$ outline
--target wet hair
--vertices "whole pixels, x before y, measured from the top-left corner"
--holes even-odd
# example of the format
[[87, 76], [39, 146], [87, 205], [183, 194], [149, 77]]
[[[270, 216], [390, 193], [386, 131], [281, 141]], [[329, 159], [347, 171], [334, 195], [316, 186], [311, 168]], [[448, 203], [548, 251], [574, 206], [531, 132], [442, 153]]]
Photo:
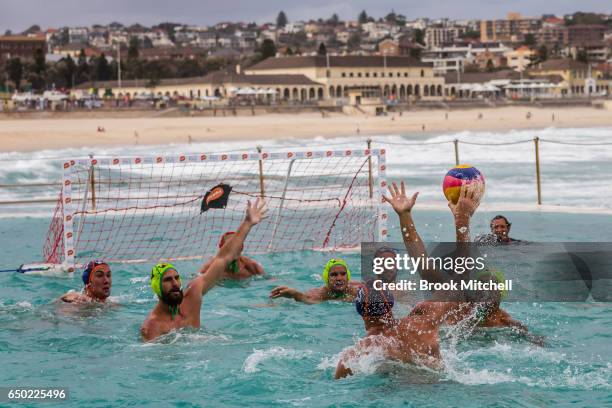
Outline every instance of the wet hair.
[[507, 227], [511, 227], [511, 224], [505, 216], [501, 215], [497, 215], [491, 219], [490, 224], [491, 229], [493, 225], [492, 225], [495, 220], [503, 219], [505, 222], [507, 226]]
[[394, 299], [392, 294], [386, 290], [376, 290], [373, 286], [373, 281], [368, 281], [365, 285], [361, 286], [358, 291], [355, 301], [356, 311], [363, 317], [378, 317], [383, 316], [391, 312], [394, 305]]

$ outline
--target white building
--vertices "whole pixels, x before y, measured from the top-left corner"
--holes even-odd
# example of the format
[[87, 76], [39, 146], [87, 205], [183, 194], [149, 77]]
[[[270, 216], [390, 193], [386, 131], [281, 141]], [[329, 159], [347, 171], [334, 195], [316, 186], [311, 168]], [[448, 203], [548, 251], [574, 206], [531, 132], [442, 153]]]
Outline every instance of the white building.
[[74, 27], [69, 29], [69, 44], [81, 44], [83, 45], [88, 44], [88, 38], [89, 32], [86, 27]]
[[466, 28], [458, 26], [440, 26], [436, 27], [430, 27], [426, 28], [425, 33], [425, 43], [429, 49], [436, 47], [440, 47], [446, 45], [452, 44], [456, 39], [460, 38], [461, 34], [466, 33]]

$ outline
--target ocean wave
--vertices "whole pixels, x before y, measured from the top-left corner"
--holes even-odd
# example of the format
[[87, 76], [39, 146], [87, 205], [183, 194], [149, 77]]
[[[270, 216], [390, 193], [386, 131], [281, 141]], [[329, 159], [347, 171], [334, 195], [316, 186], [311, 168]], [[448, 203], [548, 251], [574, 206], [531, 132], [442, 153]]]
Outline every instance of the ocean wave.
[[266, 361], [271, 359], [276, 360], [283, 359], [296, 360], [304, 358], [311, 355], [313, 351], [307, 350], [301, 350], [289, 349], [282, 347], [273, 347], [265, 350], [255, 349], [254, 348], [252, 353], [246, 358], [243, 364], [243, 371], [246, 373], [254, 373], [261, 370], [257, 367]]

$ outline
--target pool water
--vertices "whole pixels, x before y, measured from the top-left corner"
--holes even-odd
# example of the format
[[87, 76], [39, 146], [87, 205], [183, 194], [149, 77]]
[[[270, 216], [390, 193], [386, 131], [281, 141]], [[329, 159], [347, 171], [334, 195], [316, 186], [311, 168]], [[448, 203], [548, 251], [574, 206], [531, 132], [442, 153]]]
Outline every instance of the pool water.
[[[333, 302], [308, 307], [287, 299], [269, 301], [268, 294], [274, 286], [282, 284], [304, 290], [321, 284], [320, 271], [330, 254], [302, 252], [269, 254], [257, 257], [268, 273], [266, 278], [217, 286], [205, 296], [202, 308], [202, 329], [174, 332], [151, 344], [141, 343], [138, 329], [156, 301], [147, 283], [151, 264], [113, 265], [112, 306], [74, 309], [54, 302], [63, 292], [83, 287], [80, 278], [52, 278], [0, 272], [0, 386], [69, 387], [70, 399], [56, 406], [77, 407], [140, 406], [400, 406], [602, 406], [612, 404], [612, 311], [608, 303], [509, 303], [502, 306], [535, 333], [546, 336], [546, 347], [537, 347], [502, 330], [480, 330], [467, 340], [449, 328], [442, 331], [442, 351], [446, 369], [439, 373], [368, 359], [354, 377], [338, 381], [332, 379], [339, 352], [364, 335], [363, 324], [352, 304]], [[504, 212], [513, 222], [512, 236], [533, 241], [611, 241], [612, 219], [609, 215], [520, 212]], [[36, 260], [48, 225], [48, 217], [4, 217], [0, 229], [0, 268], [8, 268]], [[448, 241], [454, 238], [449, 211], [416, 210], [416, 225], [426, 241]], [[475, 215], [473, 233], [487, 232], [488, 220], [497, 212], [490, 208]], [[342, 254], [353, 268], [353, 278], [359, 279], [359, 254]], [[185, 262], [176, 264], [183, 275], [193, 276], [199, 263]], [[391, 240], [400, 240], [396, 217], [391, 216]], [[399, 306], [399, 317], [408, 310]]]

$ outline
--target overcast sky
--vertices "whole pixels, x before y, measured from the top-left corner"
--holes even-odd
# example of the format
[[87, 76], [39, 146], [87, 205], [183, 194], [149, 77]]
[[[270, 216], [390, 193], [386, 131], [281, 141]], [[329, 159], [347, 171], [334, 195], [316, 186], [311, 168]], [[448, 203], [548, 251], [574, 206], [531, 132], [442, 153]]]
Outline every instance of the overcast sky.
[[0, 34], [8, 29], [19, 33], [35, 23], [44, 29], [52, 27], [104, 24], [116, 21], [129, 25], [137, 22], [148, 26], [167, 21], [199, 25], [210, 25], [221, 21], [272, 22], [280, 10], [284, 10], [290, 21], [321, 18], [329, 18], [334, 12], [342, 19], [355, 19], [362, 9], [374, 17], [384, 16], [392, 9], [410, 19], [419, 17], [465, 19], [502, 18], [510, 11], [517, 11], [529, 16], [538, 16], [551, 13], [559, 15], [581, 11], [612, 13], [612, 0], [490, 0], [359, 0], [185, 0], [0, 0]]

